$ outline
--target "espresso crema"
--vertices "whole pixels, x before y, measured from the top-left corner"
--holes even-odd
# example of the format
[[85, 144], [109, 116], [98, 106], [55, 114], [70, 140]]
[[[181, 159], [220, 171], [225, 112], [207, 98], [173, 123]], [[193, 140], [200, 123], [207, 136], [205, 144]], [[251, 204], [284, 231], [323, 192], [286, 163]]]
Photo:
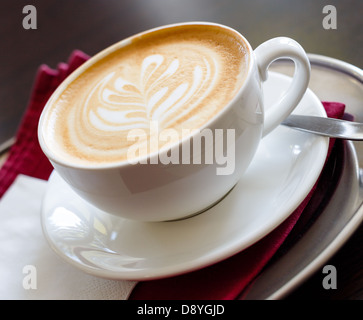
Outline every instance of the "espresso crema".
[[[247, 49], [245, 44], [230, 31], [215, 26], [201, 25], [185, 25], [167, 29], [163, 29], [133, 37], [122, 46], [109, 52], [100, 59], [92, 64], [68, 85], [58, 97], [51, 100], [46, 117], [46, 143], [60, 156], [74, 163], [91, 164], [119, 162], [127, 160], [127, 149], [136, 142], [127, 138], [132, 129], [141, 129], [150, 132], [150, 122], [157, 123], [159, 132], [165, 129], [173, 129], [181, 132], [182, 129], [199, 129], [229, 103], [243, 83], [248, 65]], [[162, 148], [163, 143], [159, 143], [157, 147]]]

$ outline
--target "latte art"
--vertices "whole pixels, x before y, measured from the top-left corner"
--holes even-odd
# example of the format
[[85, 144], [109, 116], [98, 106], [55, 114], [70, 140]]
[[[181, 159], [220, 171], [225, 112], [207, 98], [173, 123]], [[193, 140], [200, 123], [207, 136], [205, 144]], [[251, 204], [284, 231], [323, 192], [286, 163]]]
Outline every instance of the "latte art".
[[[169, 64], [167, 58], [159, 54], [154, 54], [145, 58], [142, 63], [138, 81], [134, 83], [129, 81], [115, 72], [111, 72], [99, 82], [84, 105], [86, 115], [81, 117], [97, 129], [106, 131], [125, 130], [136, 128], [148, 128], [150, 121], [158, 121], [160, 128], [175, 127], [179, 120], [193, 111], [202, 100], [206, 98], [213, 88], [217, 75], [217, 65], [213, 57], [202, 56], [195, 60], [195, 64], [191, 64], [187, 59], [174, 58]], [[185, 72], [190, 68], [190, 73]]]
[[[71, 82], [51, 104], [47, 117], [47, 142], [60, 156], [82, 164], [112, 163], [126, 160], [128, 148], [135, 142], [128, 140], [128, 133], [134, 129], [150, 130], [150, 123], [157, 123], [159, 131], [165, 129], [172, 129], [180, 132], [184, 129], [197, 129], [202, 127], [229, 103], [243, 83], [248, 62], [245, 45], [228, 31], [215, 30], [214, 26], [185, 26], [174, 29], [157, 31], [132, 38], [129, 42], [104, 56], [92, 64]], [[162, 148], [166, 142], [158, 142], [158, 148]]]

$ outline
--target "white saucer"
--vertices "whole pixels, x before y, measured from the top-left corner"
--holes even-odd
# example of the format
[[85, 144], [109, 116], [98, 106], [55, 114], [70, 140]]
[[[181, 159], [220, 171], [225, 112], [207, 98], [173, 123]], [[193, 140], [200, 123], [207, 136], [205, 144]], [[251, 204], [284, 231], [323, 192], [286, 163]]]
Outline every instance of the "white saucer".
[[[152, 222], [147, 223], [132, 221], [116, 217], [94, 208], [79, 197], [72, 191], [56, 172], [52, 172], [43, 202], [41, 215], [43, 230], [48, 242], [55, 252], [71, 264], [92, 275], [113, 279], [146, 280], [176, 275], [205, 267], [229, 257], [253, 244], [271, 231], [287, 218], [306, 196], [316, 181], [323, 167], [327, 155], [328, 139], [280, 126], [261, 141], [256, 155], [247, 172], [231, 192], [219, 203], [204, 213], [188, 219], [172, 222]], [[282, 87], [288, 87], [291, 78], [271, 72], [268, 80], [264, 85], [265, 101], [278, 100]], [[317, 97], [309, 89], [294, 113], [318, 115], [326, 117], [325, 110]]]

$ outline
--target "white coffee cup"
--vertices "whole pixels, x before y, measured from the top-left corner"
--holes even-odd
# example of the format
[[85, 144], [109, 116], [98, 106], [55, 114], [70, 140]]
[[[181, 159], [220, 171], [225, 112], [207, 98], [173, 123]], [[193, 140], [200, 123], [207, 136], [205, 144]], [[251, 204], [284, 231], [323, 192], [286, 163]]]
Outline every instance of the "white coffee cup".
[[[202, 212], [222, 199], [241, 178], [252, 160], [261, 139], [282, 122], [295, 108], [306, 91], [310, 75], [310, 64], [302, 47], [294, 40], [284, 37], [275, 38], [265, 42], [254, 50], [242, 35], [229, 27], [205, 22], [188, 22], [165, 26], [147, 31], [140, 35], [145, 35], [179, 27], [185, 25], [213, 26], [233, 33], [234, 37], [246, 45], [248, 61], [245, 79], [239, 90], [221, 111], [196, 132], [182, 139], [168, 147], [147, 155], [147, 161], [124, 161], [117, 163], [103, 163], [91, 165], [82, 164], [64, 159], [58, 155], [53, 146], [48, 140], [49, 130], [45, 120], [53, 103], [76, 78], [91, 67], [98, 61], [121, 47], [129, 45], [137, 35], [122, 41], [97, 54], [74, 72], [57, 88], [45, 107], [39, 122], [38, 134], [40, 145], [58, 173], [82, 198], [106, 212], [125, 218], [143, 221], [165, 221], [185, 218]], [[268, 67], [275, 60], [281, 58], [291, 59], [295, 64], [295, 72], [290, 86], [277, 103], [265, 110], [261, 83], [266, 80]], [[206, 130], [212, 132], [214, 141], [200, 145], [199, 155], [195, 150], [190, 151], [191, 141], [197, 141]], [[214, 147], [214, 161], [200, 161], [200, 154], [208, 154], [208, 148]], [[160, 159], [168, 159], [174, 151], [180, 155], [180, 162], [167, 164]], [[192, 154], [182, 155], [182, 150], [188, 150]], [[225, 132], [223, 139], [216, 133]], [[232, 133], [229, 140], [227, 133], [228, 131]]]

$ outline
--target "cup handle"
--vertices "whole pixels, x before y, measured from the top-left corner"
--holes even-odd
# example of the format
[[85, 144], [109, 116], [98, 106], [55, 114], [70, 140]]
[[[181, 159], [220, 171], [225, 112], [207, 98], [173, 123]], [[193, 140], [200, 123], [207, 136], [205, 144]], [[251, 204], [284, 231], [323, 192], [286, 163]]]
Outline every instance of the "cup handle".
[[269, 133], [276, 127], [293, 111], [300, 101], [307, 89], [310, 77], [310, 64], [307, 56], [303, 48], [295, 41], [289, 38], [283, 37], [277, 37], [269, 40], [263, 43], [254, 50], [255, 55], [257, 60], [257, 64], [260, 76], [263, 82], [267, 80], [268, 70], [269, 65], [274, 61], [280, 58], [287, 58], [292, 60], [295, 64], [295, 72], [290, 86], [278, 102], [273, 105], [265, 111], [265, 118], [264, 122], [263, 137]]

